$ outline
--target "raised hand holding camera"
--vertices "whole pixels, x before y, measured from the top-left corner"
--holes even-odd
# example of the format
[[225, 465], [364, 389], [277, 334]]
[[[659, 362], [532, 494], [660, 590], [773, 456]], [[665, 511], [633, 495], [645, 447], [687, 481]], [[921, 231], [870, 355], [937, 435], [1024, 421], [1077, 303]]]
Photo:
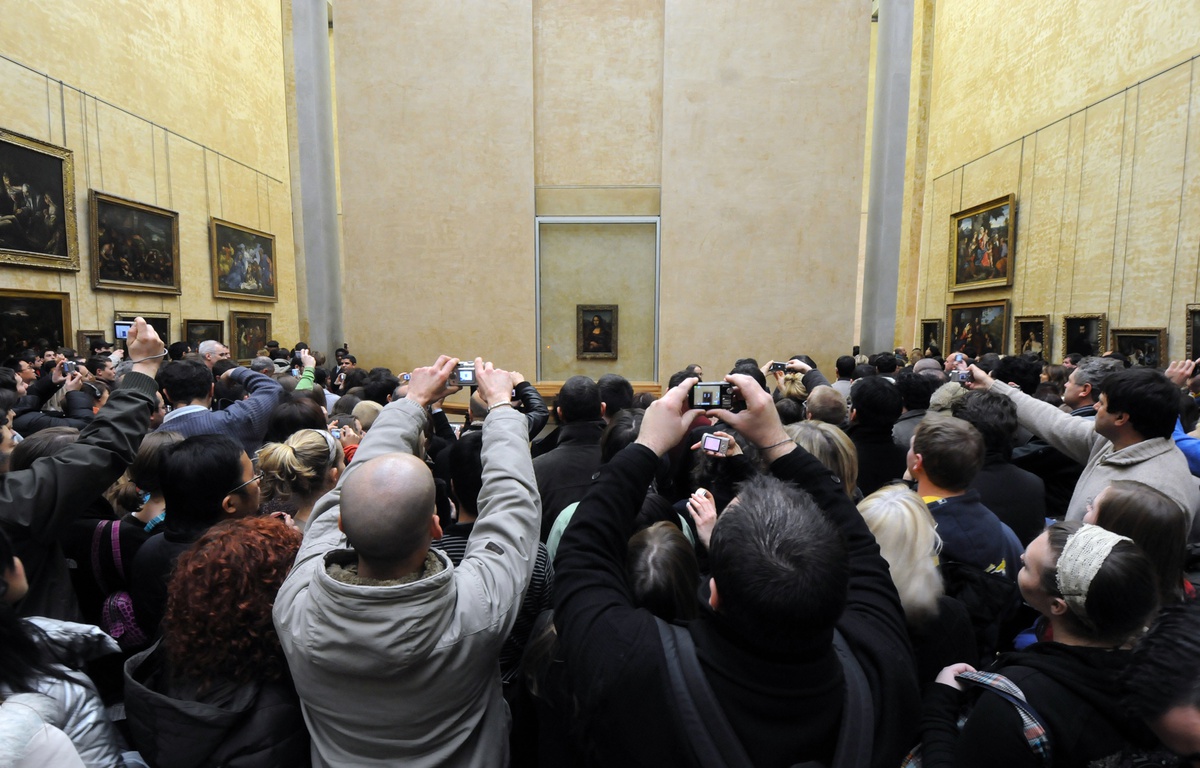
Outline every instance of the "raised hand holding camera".
[[491, 363], [486, 363], [480, 358], [476, 358], [472, 371], [472, 376], [478, 388], [479, 397], [488, 405], [489, 410], [499, 404], [511, 403], [512, 383], [512, 377], [508, 371], [494, 367]]
[[784, 430], [771, 395], [751, 377], [743, 374], [729, 374], [725, 380], [735, 385], [740, 396], [746, 403], [745, 409], [735, 413], [728, 409], [716, 409], [708, 411], [708, 415], [715, 416], [738, 431], [756, 446], [765, 451], [764, 456], [770, 461], [793, 450], [796, 446]]
[[415, 402], [424, 408], [436, 401], [445, 397], [448, 384], [459, 363], [458, 359], [442, 354], [432, 366], [416, 368], [411, 373], [406, 398]]
[[636, 442], [652, 450], [656, 455], [661, 456], [681, 441], [701, 411], [697, 409], [684, 407], [688, 404], [690, 391], [697, 380], [693, 377], [685, 380], [675, 387], [667, 391], [660, 399], [653, 402], [646, 410]]

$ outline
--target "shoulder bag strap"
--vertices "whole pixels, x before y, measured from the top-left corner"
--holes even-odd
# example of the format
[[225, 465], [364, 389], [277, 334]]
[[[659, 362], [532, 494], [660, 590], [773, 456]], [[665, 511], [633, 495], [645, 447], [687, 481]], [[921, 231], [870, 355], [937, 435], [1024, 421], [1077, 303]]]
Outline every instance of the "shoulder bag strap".
[[93, 532], [91, 551], [91, 559], [93, 576], [104, 595], [109, 594], [108, 586], [103, 576], [102, 566], [100, 554], [104, 539], [104, 530], [109, 521], [101, 521], [98, 522]]
[[703, 768], [751, 768], [750, 760], [728, 721], [704, 675], [695, 651], [695, 646], [687, 629], [655, 618], [664, 650], [667, 669], [682, 730], [681, 734], [690, 746], [695, 762]]
[[120, 538], [120, 521], [110, 521], [111, 533], [111, 545], [113, 554], [114, 564], [118, 575], [122, 582], [126, 582], [126, 577], [124, 572]]
[[1044, 721], [1032, 706], [1027, 702], [1021, 689], [1005, 676], [995, 673], [977, 671], [960, 673], [955, 678], [963, 683], [987, 689], [1011, 703], [1017, 710], [1021, 718], [1025, 737], [1032, 751], [1040, 758], [1043, 765], [1049, 766], [1053, 764], [1048, 730]]
[[846, 693], [836, 750], [832, 768], [852, 768], [869, 765], [872, 757], [875, 720], [872, 696], [865, 673], [840, 631], [834, 629], [834, 647], [842, 664]]

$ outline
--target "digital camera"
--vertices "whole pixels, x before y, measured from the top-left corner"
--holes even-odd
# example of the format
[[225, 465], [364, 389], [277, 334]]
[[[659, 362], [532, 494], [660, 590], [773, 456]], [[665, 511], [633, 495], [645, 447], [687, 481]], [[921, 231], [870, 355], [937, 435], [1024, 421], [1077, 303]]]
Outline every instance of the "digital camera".
[[64, 374], [68, 374], [76, 372], [78, 367], [78, 363], [71, 361], [64, 361], [62, 365], [62, 370]]
[[769, 367], [769, 372], [777, 372], [775, 371], [786, 372], [787, 368], [788, 361], [782, 362], [772, 362]]
[[693, 386], [689, 393], [689, 408], [712, 409], [733, 409], [733, 384], [722, 381], [717, 382], [700, 382]]
[[461, 387], [468, 387], [477, 385], [475, 366], [474, 362], [460, 362], [451, 377], [449, 383], [457, 385]]
[[702, 436], [701, 445], [702, 450], [708, 453], [721, 455], [725, 455], [727, 451], [730, 438], [709, 433]]
[[973, 373], [969, 370], [957, 370], [951, 372], [950, 377], [951, 381], [959, 382], [964, 384], [973, 381]]

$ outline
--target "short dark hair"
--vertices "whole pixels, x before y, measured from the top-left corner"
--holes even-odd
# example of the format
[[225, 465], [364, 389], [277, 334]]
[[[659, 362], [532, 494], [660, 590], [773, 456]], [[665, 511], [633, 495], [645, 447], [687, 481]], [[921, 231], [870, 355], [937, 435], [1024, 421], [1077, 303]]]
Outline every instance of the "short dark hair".
[[893, 383], [880, 376], [871, 376], [857, 380], [852, 386], [850, 399], [856, 423], [865, 426], [890, 427], [896, 423], [902, 413], [903, 403], [900, 392]]
[[167, 348], [168, 359], [172, 361], [182, 360], [186, 354], [192, 350], [190, 344], [186, 341], [178, 341], [170, 344]]
[[51, 427], [40, 430], [26, 438], [14, 447], [9, 460], [9, 471], [13, 472], [27, 469], [38, 459], [54, 455], [78, 440], [80, 432], [77, 428], [65, 427]]
[[264, 438], [264, 443], [283, 442], [294, 433], [303, 429], [324, 430], [327, 425], [325, 416], [315, 401], [310, 398], [301, 396], [283, 399], [275, 405], [271, 412]]
[[182, 532], [202, 531], [221, 520], [224, 514], [221, 504], [223, 499], [242, 482], [242, 457], [246, 455], [241, 445], [226, 434], [210, 434], [189, 437], [169, 450], [161, 461], [159, 474], [165, 503], [171, 511], [166, 524], [170, 530]]
[[791, 397], [784, 396], [778, 398], [775, 402], [775, 406], [782, 424], [791, 424], [800, 421], [804, 418], [805, 408], [805, 403]]
[[753, 378], [765, 391], [769, 391], [765, 375], [756, 363], [739, 361], [730, 372], [730, 374], [738, 374], [747, 375]]
[[18, 378], [14, 369], [10, 367], [0, 367], [0, 389], [7, 390], [16, 391], [17, 387]]
[[968, 422], [941, 414], [929, 413], [920, 421], [914, 433], [912, 451], [922, 457], [922, 465], [928, 478], [939, 487], [953, 491], [965, 490], [982, 467], [985, 453], [984, 441], [978, 430]]
[[849, 378], [855, 369], [855, 358], [848, 355], [841, 355], [835, 362], [835, 367], [836, 373], [839, 378]]
[[1006, 459], [1011, 458], [1014, 439], [1019, 424], [1015, 405], [1008, 397], [988, 391], [972, 391], [954, 401], [951, 407], [952, 415], [969, 423], [978, 430], [983, 439], [986, 452], [1001, 454]]
[[1025, 394], [1033, 396], [1040, 382], [1041, 370], [1041, 363], [1029, 360], [1019, 356], [1009, 356], [1001, 359], [989, 373], [993, 378], [1002, 382], [1014, 382]]
[[352, 365], [357, 365], [357, 359], [354, 355], [348, 354], [342, 355], [342, 360], [346, 360], [350, 361]]
[[639, 408], [631, 408], [623, 410], [611, 420], [603, 432], [600, 440], [601, 456], [601, 464], [607, 463], [619, 452], [637, 439], [641, 424], [645, 411]]
[[450, 471], [451, 488], [456, 504], [463, 510], [473, 516], [478, 514], [478, 498], [482, 485], [482, 430], [465, 430], [450, 449]]
[[112, 364], [112, 360], [108, 357], [94, 356], [89, 358], [84, 362], [84, 366], [95, 376], [105, 369], [108, 365]]
[[632, 385], [625, 377], [614, 373], [610, 373], [602, 376], [597, 382], [600, 398], [605, 407], [605, 416], [611, 419], [621, 410], [631, 407], [634, 392]]
[[364, 384], [364, 399], [385, 405], [389, 402], [388, 398], [392, 395], [395, 389], [400, 386], [400, 379], [389, 372], [376, 375], [373, 370]]
[[1114, 533], [1129, 537], [1149, 556], [1158, 576], [1160, 604], [1165, 606], [1184, 600], [1185, 561], [1187, 557], [1188, 517], [1180, 504], [1165, 493], [1142, 482], [1130, 480], [1118, 480], [1112, 482], [1104, 493], [1103, 503], [1096, 506], [1096, 524]]
[[561, 409], [563, 422], [567, 423], [599, 419], [601, 415], [600, 410], [600, 394], [598, 386], [591, 378], [581, 375], [571, 376], [563, 385], [556, 400], [556, 407]]
[[898, 366], [898, 362], [894, 354], [890, 352], [882, 352], [876, 356], [874, 364], [879, 374], [894, 373]]
[[909, 411], [928, 409], [932, 394], [940, 385], [932, 379], [906, 370], [896, 376], [895, 385], [901, 396], [903, 407]]
[[668, 389], [672, 389], [680, 384], [688, 378], [693, 377], [693, 374], [685, 370], [674, 372], [668, 379]]
[[173, 405], [181, 405], [210, 395], [214, 382], [214, 374], [203, 362], [190, 360], [168, 362], [158, 373], [157, 382], [168, 402]]
[[1145, 721], [1156, 720], [1171, 709], [1180, 706], [1200, 707], [1200, 601], [1193, 600], [1163, 608], [1149, 631], [1133, 648], [1129, 662], [1122, 674], [1126, 705], [1133, 715]]
[[1111, 414], [1124, 413], [1129, 415], [1131, 427], [1145, 439], [1160, 437], [1168, 438], [1172, 435], [1178, 414], [1178, 389], [1161, 372], [1150, 368], [1141, 367], [1116, 372], [1106, 379], [1100, 389], [1106, 400], [1106, 410]]
[[691, 620], [700, 612], [697, 591], [700, 579], [699, 565], [694, 549], [678, 527], [669, 522], [659, 521], [633, 535], [629, 540], [626, 555], [626, 573], [634, 604], [667, 621]]
[[212, 367], [213, 377], [218, 378], [226, 372], [239, 366], [236, 360], [226, 358], [215, 361]]
[[855, 366], [851, 374], [851, 378], [856, 381], [862, 379], [876, 376], [878, 372], [875, 367], [869, 364], [860, 364]]
[[1064, 361], [1069, 361], [1073, 366], [1077, 366], [1084, 357], [1081, 353], [1070, 353], [1064, 356]]
[[846, 546], [839, 532], [806, 492], [770, 476], [757, 476], [738, 487], [738, 503], [725, 508], [712, 534], [709, 565], [719, 594], [719, 610], [744, 639], [757, 647], [777, 649], [830, 630], [844, 609], [848, 591], [849, 567]]

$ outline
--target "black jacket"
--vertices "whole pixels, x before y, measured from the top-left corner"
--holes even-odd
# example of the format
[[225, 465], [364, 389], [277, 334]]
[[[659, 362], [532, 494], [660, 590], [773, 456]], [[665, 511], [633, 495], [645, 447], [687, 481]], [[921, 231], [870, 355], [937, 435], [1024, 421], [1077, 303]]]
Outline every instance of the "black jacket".
[[[652, 452], [637, 444], [627, 447], [600, 470], [600, 476], [578, 508], [560, 544], [556, 560], [556, 624], [572, 690], [577, 696], [591, 764], [609, 766], [663, 766], [692, 765], [685, 734], [677, 733], [672, 712], [675, 705], [664, 664], [664, 653], [652, 613], [633, 607], [624, 572], [627, 534], [659, 462]], [[770, 655], [752, 647], [716, 613], [708, 612], [688, 626], [706, 675], [754, 765], [769, 768], [832, 754], [843, 696], [840, 668], [833, 661], [830, 635], [815, 638], [808, 649], [790, 647]], [[894, 768], [916, 738], [918, 692], [914, 667], [898, 597], [876, 543], [839, 482], [815, 459], [799, 448], [771, 464], [772, 473], [807, 490], [845, 536], [849, 553], [851, 573], [846, 609], [838, 623], [864, 669], [873, 694], [877, 726], [873, 768]]]
[[847, 432], [857, 451], [859, 466], [859, 471], [857, 484], [864, 496], [895, 480], [901, 480], [906, 469], [907, 448], [896, 445], [892, 436], [892, 427], [879, 427], [855, 424]]
[[154, 768], [199, 768], [207, 766], [229, 768], [267, 768], [310, 765], [310, 745], [298, 698], [289, 680], [233, 686], [225, 685], [198, 697], [186, 695], [167, 682], [160, 647], [156, 646], [127, 660], [125, 667], [126, 708], [134, 745], [146, 761]]
[[561, 427], [557, 445], [553, 450], [534, 459], [533, 464], [542, 506], [541, 540], [545, 542], [557, 516], [567, 506], [582, 499], [600, 465], [601, 454], [599, 442], [605, 426], [604, 421], [588, 421], [568, 424]]
[[969, 487], [978, 492], [981, 502], [989, 509], [1016, 534], [1022, 545], [1026, 546], [1046, 528], [1045, 484], [1037, 475], [1015, 466], [998, 454], [987, 454], [984, 465]]

